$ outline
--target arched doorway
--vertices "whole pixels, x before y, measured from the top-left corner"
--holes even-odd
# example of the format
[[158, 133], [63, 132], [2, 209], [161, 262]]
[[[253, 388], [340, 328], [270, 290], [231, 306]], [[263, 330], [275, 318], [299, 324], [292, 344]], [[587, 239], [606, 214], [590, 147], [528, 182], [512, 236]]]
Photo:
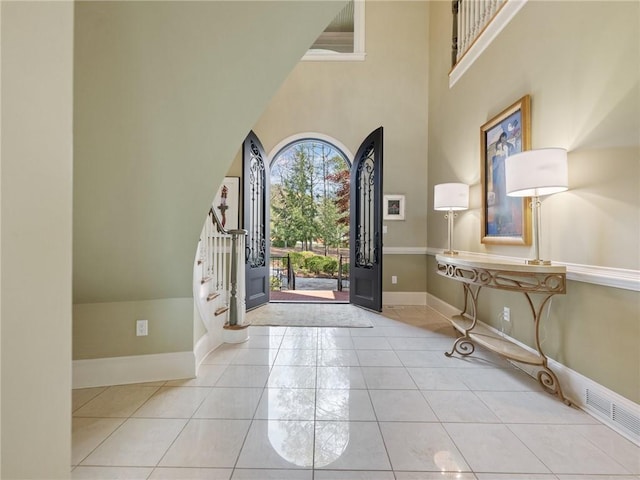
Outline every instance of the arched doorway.
[[[382, 203], [383, 127], [379, 127], [370, 134], [359, 147], [350, 169], [349, 188], [349, 260], [348, 264], [349, 302], [374, 311], [382, 311]], [[245, 263], [245, 280], [246, 306], [247, 311], [269, 302], [273, 269], [270, 259], [271, 235], [271, 221], [270, 188], [271, 184], [270, 163], [262, 145], [254, 132], [250, 132], [243, 144], [243, 206], [244, 228], [246, 232]], [[307, 181], [310, 185], [307, 198], [303, 196], [289, 198], [289, 206], [296, 209], [307, 205], [311, 207], [317, 195], [312, 182]], [[303, 232], [302, 243], [305, 247], [312, 246], [315, 239], [313, 233]], [[327, 230], [323, 237], [323, 246], [329, 248], [331, 231]], [[325, 154], [330, 159], [325, 139], [319, 138], [321, 152], [324, 147]], [[306, 178], [305, 168], [298, 165], [297, 172], [302, 178]], [[342, 153], [345, 164], [349, 163], [347, 156]], [[288, 273], [293, 262], [287, 260]], [[307, 169], [315, 172], [315, 168], [307, 164]], [[292, 238], [287, 243], [295, 241], [297, 246], [298, 239]], [[337, 267], [341, 274], [343, 268]]]
[[271, 302], [310, 302], [349, 303], [349, 221], [351, 154], [341, 142], [325, 135], [314, 133], [303, 133], [283, 140], [272, 150], [270, 166], [270, 274]]

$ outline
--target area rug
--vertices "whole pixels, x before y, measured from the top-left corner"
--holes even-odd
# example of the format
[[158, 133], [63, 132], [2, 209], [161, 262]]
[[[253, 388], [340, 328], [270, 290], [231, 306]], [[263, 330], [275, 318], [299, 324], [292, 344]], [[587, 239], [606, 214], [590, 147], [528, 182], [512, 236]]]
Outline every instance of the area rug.
[[372, 318], [379, 317], [377, 314], [349, 304], [292, 304], [270, 303], [250, 311], [246, 315], [246, 323], [256, 326], [286, 326], [309, 327], [324, 327], [369, 328], [373, 327]]

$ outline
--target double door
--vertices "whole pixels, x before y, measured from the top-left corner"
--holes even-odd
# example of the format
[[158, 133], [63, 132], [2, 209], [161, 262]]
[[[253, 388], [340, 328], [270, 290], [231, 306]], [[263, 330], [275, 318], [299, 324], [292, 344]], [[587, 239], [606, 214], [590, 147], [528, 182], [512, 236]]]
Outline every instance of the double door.
[[[353, 160], [350, 175], [350, 256], [349, 280], [350, 303], [375, 311], [382, 310], [382, 184], [383, 128], [381, 127], [371, 133], [360, 146]], [[243, 183], [244, 227], [247, 231], [245, 263], [246, 293], [246, 306], [249, 310], [269, 302], [270, 278], [269, 250], [270, 246], [269, 215], [270, 206], [269, 185], [269, 161], [260, 141], [254, 132], [250, 132], [243, 144]]]

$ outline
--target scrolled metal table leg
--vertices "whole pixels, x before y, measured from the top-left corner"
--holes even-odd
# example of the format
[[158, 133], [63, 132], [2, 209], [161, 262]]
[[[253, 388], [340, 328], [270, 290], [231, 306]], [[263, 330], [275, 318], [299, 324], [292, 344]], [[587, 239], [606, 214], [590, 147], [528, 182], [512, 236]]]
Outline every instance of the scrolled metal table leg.
[[538, 371], [537, 378], [544, 390], [553, 395], [557, 395], [566, 405], [571, 406], [572, 402], [563, 395], [561, 387], [558, 379], [554, 372], [547, 367], [542, 365], [542, 369]]
[[472, 354], [475, 349], [475, 345], [466, 337], [460, 337], [454, 343], [450, 352], [445, 352], [445, 356], [450, 357], [455, 353], [457, 353], [462, 356], [466, 356]]

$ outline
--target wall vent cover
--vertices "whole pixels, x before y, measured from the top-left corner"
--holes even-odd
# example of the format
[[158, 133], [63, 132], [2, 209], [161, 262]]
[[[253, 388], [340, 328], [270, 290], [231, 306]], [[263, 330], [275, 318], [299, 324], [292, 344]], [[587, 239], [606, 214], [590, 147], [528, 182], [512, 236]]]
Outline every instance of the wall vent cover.
[[604, 396], [587, 387], [585, 390], [585, 404], [593, 410], [601, 414], [611, 421], [611, 426], [616, 427], [620, 430], [628, 433], [630, 437], [634, 439], [636, 443], [640, 443], [640, 417], [632, 412], [628, 409], [608, 399]]

